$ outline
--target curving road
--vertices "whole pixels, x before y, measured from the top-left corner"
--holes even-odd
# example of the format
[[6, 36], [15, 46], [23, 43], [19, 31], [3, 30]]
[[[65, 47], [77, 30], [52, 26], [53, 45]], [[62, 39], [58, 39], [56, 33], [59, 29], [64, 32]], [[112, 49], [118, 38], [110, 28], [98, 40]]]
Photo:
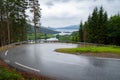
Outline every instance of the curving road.
[[44, 43], [42, 44], [35, 44], [20, 46], [13, 49], [10, 49], [5, 52], [4, 53], [0, 55], [2, 59], [9, 64], [17, 68], [17, 69], [21, 69], [27, 71], [31, 71], [38, 72], [38, 73], [52, 77], [54, 77], [58, 80], [120, 80], [120, 60], [118, 59], [113, 59], [107, 58], [109, 59], [102, 58], [98, 58], [88, 57], [77, 55], [67, 54], [63, 54], [53, 51], [57, 48], [65, 48], [76, 47], [79, 45], [75, 44], [55, 43]]

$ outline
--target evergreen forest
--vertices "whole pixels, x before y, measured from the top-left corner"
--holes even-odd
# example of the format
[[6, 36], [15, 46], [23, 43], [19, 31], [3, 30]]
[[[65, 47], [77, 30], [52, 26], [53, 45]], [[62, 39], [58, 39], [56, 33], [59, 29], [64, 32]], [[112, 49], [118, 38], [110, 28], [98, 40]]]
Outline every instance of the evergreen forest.
[[109, 18], [108, 19], [108, 15], [107, 12], [102, 8], [104, 7], [100, 7], [100, 8], [99, 10], [96, 6], [96, 8], [94, 8], [93, 13], [90, 15], [89, 15], [88, 19], [84, 24], [81, 20], [80, 24], [80, 27], [78, 32], [79, 36], [78, 34], [79, 40], [81, 42], [85, 42], [94, 43], [112, 45], [120, 45], [120, 15], [118, 14], [114, 15]]

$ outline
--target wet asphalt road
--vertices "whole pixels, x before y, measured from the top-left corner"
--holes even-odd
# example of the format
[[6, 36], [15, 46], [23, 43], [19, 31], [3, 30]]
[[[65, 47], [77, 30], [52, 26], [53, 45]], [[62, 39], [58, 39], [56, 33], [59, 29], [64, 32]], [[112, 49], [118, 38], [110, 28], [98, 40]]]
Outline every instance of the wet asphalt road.
[[21, 69], [27, 71], [31, 71], [37, 72], [41, 74], [46, 75], [48, 76], [57, 78], [59, 80], [120, 80], [120, 60], [118, 59], [112, 59], [98, 58], [88, 57], [77, 55], [59, 53], [54, 51], [55, 49], [60, 48], [65, 48], [76, 47], [79, 45], [75, 44], [55, 43], [44, 43], [42, 44], [35, 44], [20, 46], [13, 49], [10, 49], [2, 54], [1, 53], [1, 58], [2, 58], [9, 64], [17, 68], [17, 69]]

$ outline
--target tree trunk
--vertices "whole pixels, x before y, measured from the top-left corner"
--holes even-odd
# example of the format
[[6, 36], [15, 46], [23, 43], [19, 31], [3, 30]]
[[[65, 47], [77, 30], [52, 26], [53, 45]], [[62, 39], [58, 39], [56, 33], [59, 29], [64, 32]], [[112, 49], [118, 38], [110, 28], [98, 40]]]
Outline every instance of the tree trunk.
[[[9, 19], [9, 13], [7, 7], [8, 7], [7, 5], [6, 9], [7, 21], [7, 25], [8, 37], [8, 46], [10, 43], [10, 32]], [[8, 5], [8, 1], [7, 4]]]

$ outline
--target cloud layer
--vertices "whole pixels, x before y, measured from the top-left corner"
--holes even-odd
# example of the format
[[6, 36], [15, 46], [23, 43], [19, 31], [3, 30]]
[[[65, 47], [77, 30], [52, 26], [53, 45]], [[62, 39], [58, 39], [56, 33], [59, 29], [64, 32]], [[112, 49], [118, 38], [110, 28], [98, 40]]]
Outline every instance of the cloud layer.
[[87, 20], [89, 14], [91, 14], [94, 8], [94, 7], [99, 6], [97, 7], [103, 6], [106, 11], [107, 11], [109, 16], [120, 13], [120, 9], [119, 9], [120, 7], [119, 2], [120, 4], [120, 0], [39, 0], [42, 10], [41, 13], [42, 11], [42, 17], [41, 19], [42, 25], [48, 27], [48, 26], [53, 27], [61, 27], [69, 25], [79, 24], [81, 20], [83, 21]]

